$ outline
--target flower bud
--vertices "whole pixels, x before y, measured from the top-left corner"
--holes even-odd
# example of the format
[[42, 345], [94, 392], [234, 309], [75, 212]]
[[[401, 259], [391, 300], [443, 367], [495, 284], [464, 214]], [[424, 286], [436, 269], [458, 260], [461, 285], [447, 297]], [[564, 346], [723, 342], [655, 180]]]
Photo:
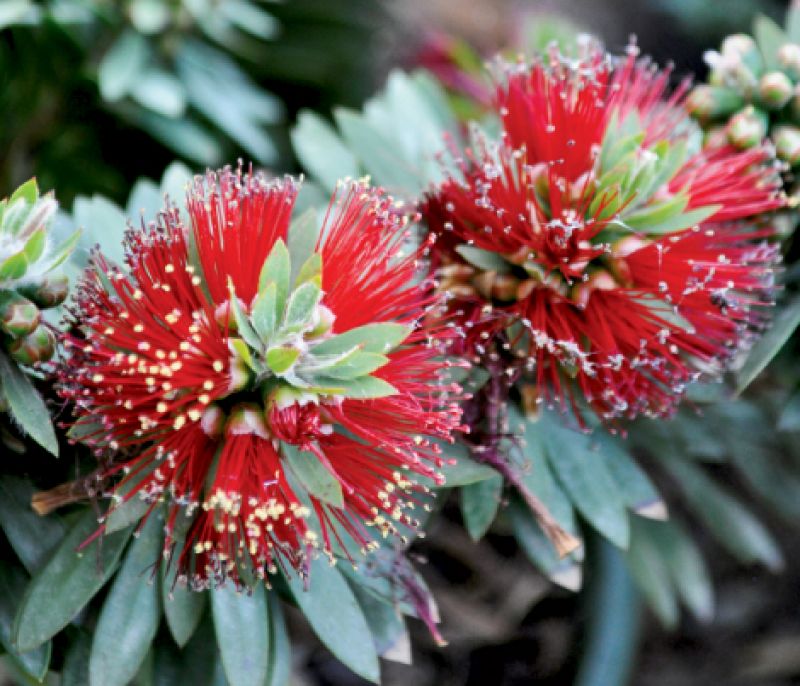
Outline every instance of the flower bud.
[[778, 158], [786, 162], [793, 167], [797, 166], [800, 162], [800, 129], [794, 126], [788, 125], [782, 125], [775, 128], [772, 136]]
[[765, 73], [761, 78], [759, 84], [759, 93], [761, 101], [767, 109], [777, 110], [782, 108], [788, 103], [792, 96], [794, 90], [792, 82], [783, 72], [777, 71]]
[[747, 34], [739, 33], [726, 36], [721, 45], [720, 53], [725, 56], [731, 56], [746, 57], [755, 52], [759, 52], [757, 46], [753, 38]]
[[322, 436], [330, 433], [330, 427], [322, 423], [316, 395], [285, 386], [281, 386], [271, 391], [267, 398], [266, 405], [266, 415], [267, 423], [273, 435], [284, 442], [302, 447], [308, 446]]
[[733, 89], [702, 84], [693, 89], [686, 101], [687, 110], [695, 117], [702, 121], [716, 120], [728, 116], [738, 110], [745, 104], [742, 96]]
[[704, 147], [709, 148], [721, 148], [728, 145], [727, 128], [725, 125], [710, 126], [705, 132], [704, 137]]
[[18, 288], [18, 292], [28, 298], [39, 307], [43, 309], [54, 307], [63, 303], [67, 296], [68, 292], [68, 278], [64, 275], [49, 275], [42, 278], [39, 282], [22, 286]]
[[23, 337], [12, 341], [8, 347], [8, 351], [11, 357], [20, 364], [30, 365], [39, 362], [48, 360], [53, 356], [55, 349], [55, 338], [51, 331], [43, 325], [39, 325], [34, 331]]
[[768, 128], [768, 120], [765, 114], [752, 106], [748, 106], [733, 116], [729, 121], [727, 133], [729, 142], [737, 148], [745, 149], [759, 145], [766, 135]]
[[40, 313], [35, 304], [25, 297], [13, 291], [2, 291], [0, 295], [0, 326], [6, 333], [15, 338], [24, 336], [35, 330], [40, 322]]
[[315, 324], [311, 331], [304, 336], [308, 339], [314, 339], [324, 335], [330, 331], [335, 321], [335, 315], [326, 305], [318, 304], [314, 314]]
[[785, 72], [793, 79], [800, 79], [800, 45], [793, 43], [787, 43], [780, 47], [777, 54], [777, 58], [779, 63]]
[[572, 288], [572, 299], [579, 309], [584, 309], [587, 305], [593, 291], [596, 290], [612, 290], [617, 289], [619, 285], [611, 274], [607, 271], [603, 269], [598, 269], [592, 273], [586, 281], [578, 284]]

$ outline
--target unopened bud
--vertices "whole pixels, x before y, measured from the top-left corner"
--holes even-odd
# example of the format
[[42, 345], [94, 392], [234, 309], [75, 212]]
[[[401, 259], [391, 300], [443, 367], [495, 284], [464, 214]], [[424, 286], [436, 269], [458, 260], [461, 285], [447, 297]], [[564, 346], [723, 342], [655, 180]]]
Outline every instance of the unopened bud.
[[240, 403], [232, 409], [225, 428], [226, 435], [246, 435], [253, 434], [263, 438], [270, 438], [269, 433], [266, 426], [261, 408], [254, 403]]
[[758, 51], [757, 45], [752, 37], [743, 33], [728, 35], [722, 42], [720, 51], [724, 57], [733, 56], [744, 57]]
[[794, 90], [792, 82], [787, 75], [779, 71], [773, 71], [763, 75], [759, 83], [759, 93], [761, 101], [767, 109], [777, 110], [782, 108], [788, 103], [792, 96]]
[[727, 132], [729, 143], [740, 149], [746, 149], [759, 145], [766, 135], [768, 128], [768, 119], [766, 114], [750, 105], [733, 116], [729, 122]]
[[217, 404], [211, 404], [206, 408], [201, 417], [200, 422], [201, 429], [212, 438], [216, 438], [222, 435], [226, 420], [225, 412]]
[[587, 280], [573, 287], [572, 292], [572, 299], [580, 309], [584, 309], [587, 305], [593, 291], [598, 290], [613, 290], [619, 288], [619, 285], [612, 275], [607, 271], [602, 269], [598, 269], [591, 274]]
[[686, 100], [686, 108], [693, 116], [704, 122], [724, 118], [735, 112], [745, 104], [741, 94], [730, 88], [701, 84], [694, 88]]
[[304, 447], [309, 445], [321, 437], [330, 433], [331, 429], [330, 425], [324, 424], [322, 420], [316, 394], [306, 392], [285, 386], [280, 386], [271, 391], [266, 400], [265, 418], [272, 433], [275, 437], [287, 443]]
[[720, 148], [728, 145], [727, 128], [725, 125], [710, 126], [705, 132], [704, 137], [704, 147], [709, 148]]
[[306, 339], [314, 339], [324, 335], [330, 331], [335, 321], [336, 316], [326, 305], [318, 304], [314, 314], [315, 324], [311, 331], [306, 334]]
[[13, 359], [20, 364], [31, 365], [35, 363], [49, 360], [53, 356], [55, 349], [55, 337], [49, 329], [43, 325], [39, 325], [34, 331], [23, 337], [15, 340], [11, 342], [8, 348], [8, 352]]
[[800, 45], [793, 43], [788, 43], [781, 46], [778, 51], [777, 56], [778, 61], [781, 66], [788, 75], [795, 80], [800, 79]]
[[28, 298], [39, 307], [43, 309], [54, 307], [61, 304], [66, 299], [68, 292], [68, 278], [64, 275], [50, 275], [44, 277], [39, 283], [23, 285], [17, 291]]
[[24, 336], [35, 330], [40, 322], [40, 313], [35, 304], [25, 297], [13, 291], [2, 291], [0, 295], [0, 326], [6, 333], [15, 338]]
[[778, 158], [786, 162], [793, 167], [797, 166], [800, 162], [800, 130], [796, 127], [788, 125], [781, 125], [774, 129], [772, 137]]

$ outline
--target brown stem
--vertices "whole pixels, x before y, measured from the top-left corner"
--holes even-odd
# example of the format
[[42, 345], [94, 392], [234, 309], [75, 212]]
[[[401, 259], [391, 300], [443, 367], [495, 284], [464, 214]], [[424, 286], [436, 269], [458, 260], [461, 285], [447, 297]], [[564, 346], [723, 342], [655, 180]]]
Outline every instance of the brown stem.
[[31, 505], [34, 511], [41, 516], [45, 516], [63, 506], [91, 499], [96, 489], [92, 487], [95, 482], [95, 474], [86, 477], [59, 485], [51, 489], [34, 493], [31, 500]]

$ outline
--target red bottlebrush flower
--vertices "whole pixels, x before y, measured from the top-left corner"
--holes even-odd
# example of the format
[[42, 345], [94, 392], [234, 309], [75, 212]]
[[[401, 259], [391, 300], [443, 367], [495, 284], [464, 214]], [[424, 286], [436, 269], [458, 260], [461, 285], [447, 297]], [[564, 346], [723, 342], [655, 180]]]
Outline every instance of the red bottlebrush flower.
[[74, 433], [101, 453], [117, 453], [105, 475], [126, 474], [112, 492], [116, 502], [142, 497], [155, 508], [167, 502], [165, 556], [176, 549], [180, 571], [195, 588], [266, 575], [285, 563], [304, 572], [313, 550], [348, 553], [342, 532], [366, 550], [376, 545], [366, 527], [400, 535], [416, 526], [412, 511], [427, 489], [414, 477], [439, 478], [440, 449], [432, 439], [448, 439], [461, 414], [439, 381], [441, 366], [434, 325], [417, 322], [435, 302], [428, 285], [416, 279], [418, 252], [402, 251], [408, 232], [390, 197], [357, 182], [334, 195], [321, 231], [308, 216], [289, 227], [297, 187], [291, 179], [268, 181], [264, 176], [227, 170], [196, 179], [188, 192], [188, 226], [174, 206], [159, 215], [158, 222], [127, 234], [127, 271], [96, 255], [78, 291], [60, 373], [60, 394], [75, 403]]
[[422, 210], [437, 241], [430, 255], [440, 288], [450, 294], [449, 310], [460, 337], [456, 350], [470, 354], [506, 356], [529, 397], [573, 410], [583, 424], [584, 400], [603, 421], [640, 414], [667, 415], [673, 411], [686, 384], [705, 372], [720, 371], [765, 323], [765, 305], [770, 305], [777, 248], [764, 242], [773, 231], [758, 216], [782, 206], [780, 183], [770, 150], [699, 149], [699, 138], [681, 106], [687, 85], [666, 96], [668, 74], [637, 58], [635, 47], [624, 58], [611, 58], [592, 45], [579, 59], [569, 60], [554, 53], [545, 60], [508, 66], [495, 97], [504, 132], [499, 142], [491, 143], [479, 134], [449, 176], [427, 196]]

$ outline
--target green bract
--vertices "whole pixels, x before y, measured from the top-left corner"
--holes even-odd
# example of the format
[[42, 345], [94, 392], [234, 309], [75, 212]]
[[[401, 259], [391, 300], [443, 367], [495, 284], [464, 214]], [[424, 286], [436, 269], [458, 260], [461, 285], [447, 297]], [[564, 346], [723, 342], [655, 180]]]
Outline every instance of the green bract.
[[282, 239], [276, 242], [261, 271], [258, 294], [248, 306], [238, 298], [231, 282], [229, 308], [217, 316], [228, 317], [228, 326], [239, 335], [231, 343], [237, 367], [246, 371], [236, 379], [240, 388], [255, 388], [268, 393], [292, 388], [302, 392], [305, 398], [323, 396], [364, 399], [384, 397], [396, 392], [393, 386], [372, 374], [389, 362], [386, 354], [403, 342], [411, 332], [408, 326], [396, 323], [379, 323], [358, 327], [339, 334], [330, 334], [336, 317], [323, 303], [322, 277], [323, 263], [321, 254], [313, 251], [313, 242], [296, 239], [296, 232], [307, 232], [308, 217], [301, 217], [291, 226], [288, 243], [298, 247], [293, 254]]

